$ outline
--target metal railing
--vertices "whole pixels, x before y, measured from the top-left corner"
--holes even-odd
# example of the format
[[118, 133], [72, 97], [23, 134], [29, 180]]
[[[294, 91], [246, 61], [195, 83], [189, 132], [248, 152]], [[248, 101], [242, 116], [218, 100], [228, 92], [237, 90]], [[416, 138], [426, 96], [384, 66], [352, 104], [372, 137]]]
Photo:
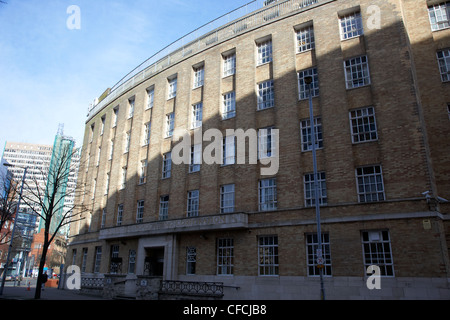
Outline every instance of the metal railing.
[[88, 121], [100, 110], [101, 110], [124, 92], [159, 72], [184, 59], [220, 42], [224, 41], [244, 32], [270, 22], [270, 20], [295, 12], [300, 12], [315, 4], [318, 4], [324, 0], [279, 0], [271, 2], [266, 0], [254, 0], [204, 25], [175, 41], [158, 52], [145, 61], [125, 76], [110, 89], [109, 93], [99, 102], [90, 106], [88, 110]]
[[161, 280], [161, 284], [159, 292], [163, 294], [182, 295], [204, 296], [217, 297], [223, 297], [223, 283], [219, 282], [199, 282], [181, 281], [165, 280]]

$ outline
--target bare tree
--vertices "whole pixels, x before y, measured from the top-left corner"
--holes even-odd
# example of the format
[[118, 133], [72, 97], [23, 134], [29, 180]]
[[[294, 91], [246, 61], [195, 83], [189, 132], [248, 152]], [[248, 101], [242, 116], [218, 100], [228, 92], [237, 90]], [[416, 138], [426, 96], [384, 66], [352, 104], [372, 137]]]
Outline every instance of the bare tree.
[[48, 172], [41, 172], [47, 182], [44, 188], [42, 182], [35, 178], [27, 182], [22, 199], [40, 218], [45, 227], [44, 232], [44, 241], [39, 264], [39, 269], [38, 278], [36, 286], [35, 299], [39, 299], [41, 292], [44, 265], [45, 265], [47, 253], [50, 245], [62, 227], [72, 222], [80, 219], [82, 213], [88, 210], [87, 207], [74, 205], [68, 206], [64, 202], [66, 196], [71, 195], [75, 195], [76, 188], [69, 183], [69, 180], [78, 169], [71, 161], [76, 152], [69, 144], [63, 144], [56, 149], [54, 145], [52, 159]]
[[[17, 202], [16, 198], [18, 193], [18, 183], [13, 180], [11, 174], [7, 173], [0, 176], [0, 229], [1, 231], [6, 223], [12, 223], [16, 208]], [[9, 231], [2, 234], [0, 234], [0, 243], [8, 236], [10, 232]]]

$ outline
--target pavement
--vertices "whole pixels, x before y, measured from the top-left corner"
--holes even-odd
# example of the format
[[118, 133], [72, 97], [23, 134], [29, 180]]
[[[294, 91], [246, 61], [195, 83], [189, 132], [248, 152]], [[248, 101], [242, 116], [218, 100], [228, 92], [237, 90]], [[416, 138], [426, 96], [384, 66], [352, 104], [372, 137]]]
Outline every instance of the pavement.
[[[40, 300], [103, 300], [107, 300], [103, 298], [98, 296], [82, 294], [76, 290], [72, 290], [52, 288], [45, 288], [41, 292], [41, 296]], [[36, 290], [35, 286], [30, 286], [29, 289], [26, 285], [22, 284], [22, 286], [9, 286], [5, 285], [2, 296], [0, 294], [0, 300], [34, 300], [35, 290]]]

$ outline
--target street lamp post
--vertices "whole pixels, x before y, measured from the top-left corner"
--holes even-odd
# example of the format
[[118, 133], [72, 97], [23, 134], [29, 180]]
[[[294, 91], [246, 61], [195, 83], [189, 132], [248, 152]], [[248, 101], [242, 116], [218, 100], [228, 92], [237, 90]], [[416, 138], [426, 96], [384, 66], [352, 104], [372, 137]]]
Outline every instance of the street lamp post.
[[[19, 211], [20, 203], [22, 196], [23, 188], [27, 170], [27, 168], [25, 168], [24, 173], [22, 178], [22, 182], [19, 197], [16, 208], [14, 225], [12, 231], [10, 244], [8, 250], [7, 259], [5, 265], [4, 271], [2, 277], [2, 282], [0, 288], [0, 295], [3, 295], [4, 283], [5, 285], [7, 270], [8, 272], [10, 258], [12, 250], [14, 236], [17, 223], [17, 219]], [[5, 163], [3, 165], [8, 167], [12, 167], [12, 165]]]
[[304, 80], [308, 88], [309, 102], [310, 125], [311, 129], [311, 139], [312, 149], [314, 184], [314, 196], [317, 228], [318, 248], [316, 252], [316, 263], [319, 270], [320, 277], [321, 295], [321, 299], [325, 301], [325, 292], [324, 288], [323, 277], [324, 259], [322, 253], [322, 238], [321, 233], [320, 210], [319, 198], [318, 179], [318, 175], [316, 153], [316, 141], [314, 121], [313, 113], [313, 109], [311, 87], [312, 82], [313, 78], [310, 76], [306, 76]]

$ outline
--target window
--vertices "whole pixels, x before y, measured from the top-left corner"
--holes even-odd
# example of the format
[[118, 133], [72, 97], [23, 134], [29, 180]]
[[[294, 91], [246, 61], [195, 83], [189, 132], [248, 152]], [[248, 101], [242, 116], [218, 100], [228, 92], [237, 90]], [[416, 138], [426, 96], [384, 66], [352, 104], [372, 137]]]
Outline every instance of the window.
[[450, 27], [450, 1], [446, 1], [448, 2], [444, 2], [434, 5], [428, 7], [429, 17], [432, 31], [435, 31], [443, 29], [448, 28]]
[[236, 149], [235, 140], [235, 136], [233, 135], [231, 136], [227, 136], [223, 138], [222, 145], [223, 157], [222, 161], [222, 165], [227, 165], [234, 164], [235, 162]]
[[121, 226], [123, 217], [123, 204], [119, 204], [118, 207], [117, 222], [116, 221], [117, 226]]
[[[310, 174], [304, 174], [304, 188], [305, 206], [310, 207], [315, 206], [315, 193], [314, 182], [315, 184], [314, 173]], [[327, 196], [326, 183], [325, 172], [318, 172], [317, 175], [318, 190], [319, 204], [322, 206], [327, 204]]]
[[135, 250], [131, 250], [129, 251], [128, 268], [128, 272], [129, 274], [133, 274], [135, 273], [136, 257], [136, 252]]
[[112, 160], [113, 156], [114, 148], [114, 140], [111, 140], [110, 142], [110, 146], [109, 159], [107, 160]]
[[344, 16], [339, 19], [340, 24], [341, 40], [343, 40], [359, 36], [363, 34], [363, 30], [361, 13], [359, 11]]
[[102, 211], [101, 226], [101, 228], [104, 228], [105, 227], [106, 219], [107, 212], [105, 207]]
[[115, 274], [116, 274], [120, 271], [121, 267], [121, 262], [118, 261], [122, 260], [119, 258], [119, 245], [111, 245], [111, 253], [110, 257], [111, 257], [110, 269], [110, 273]]
[[186, 250], [186, 274], [190, 275], [194, 275], [196, 272], [196, 248], [194, 247], [187, 247]]
[[258, 255], [259, 275], [263, 276], [268, 275], [278, 275], [279, 273], [278, 245], [278, 236], [260, 236], [258, 239]]
[[90, 140], [91, 144], [93, 142], [94, 134], [95, 124], [92, 124], [90, 128]]
[[380, 268], [381, 276], [394, 276], [394, 268], [390, 240], [389, 231], [385, 230], [376, 230], [372, 231], [362, 231], [362, 240], [365, 271], [371, 265], [376, 265]]
[[302, 100], [309, 99], [309, 90], [308, 86], [305, 81], [305, 79], [308, 75], [312, 77], [312, 81], [310, 85], [311, 87], [311, 97], [315, 97], [319, 96], [319, 89], [318, 74], [317, 69], [316, 67], [301, 71], [298, 72], [298, 84], [299, 96], [299, 100]]
[[174, 114], [173, 112], [166, 115], [166, 124], [165, 133], [165, 137], [170, 137], [173, 135], [174, 127]]
[[369, 66], [368, 65], [367, 56], [360, 56], [344, 61], [345, 74], [346, 84], [346, 88], [349, 89], [356, 88], [370, 84]]
[[269, 179], [264, 179], [259, 181], [259, 211], [266, 211], [273, 210], [277, 208], [277, 203], [276, 180], [274, 177]]
[[221, 186], [220, 205], [220, 212], [223, 213], [230, 213], [235, 211], [235, 207], [234, 209], [235, 203], [235, 185], [233, 184], [227, 184], [229, 185], [225, 185]]
[[[317, 258], [318, 240], [317, 233], [313, 233], [311, 234], [306, 234], [306, 242], [307, 262], [307, 266], [308, 276], [320, 276], [320, 271], [317, 265]], [[329, 234], [327, 233], [322, 233], [322, 240], [321, 238], [322, 246], [321, 248], [322, 252], [322, 257], [324, 258], [324, 262], [323, 275], [330, 276], [332, 275], [331, 268], [331, 256]]]
[[226, 77], [235, 74], [236, 68], [236, 54], [234, 53], [232, 53], [225, 56], [223, 56], [223, 77]]
[[270, 81], [263, 82], [259, 84], [258, 85], [258, 100], [257, 109], [260, 110], [269, 108], [274, 106], [274, 87], [273, 80], [268, 80]]
[[82, 251], [83, 251], [82, 258], [81, 272], [84, 273], [86, 272], [86, 266], [87, 260], [88, 248], [83, 248]]
[[[311, 151], [312, 149], [311, 128], [310, 119], [300, 121], [301, 141], [302, 147], [302, 151]], [[314, 121], [315, 141], [317, 149], [323, 148], [323, 143], [322, 126], [320, 117], [315, 117]]]
[[167, 220], [169, 217], [169, 197], [168, 195], [166, 196], [161, 196], [159, 199], [159, 220]]
[[118, 114], [119, 108], [117, 107], [113, 109], [112, 124], [112, 126], [113, 128], [117, 126]]
[[360, 167], [356, 169], [357, 185], [358, 189], [358, 202], [368, 202], [381, 201], [385, 200], [384, 189], [381, 166], [377, 165], [373, 166]]
[[168, 99], [172, 99], [172, 98], [176, 97], [177, 89], [177, 77], [168, 80]]
[[169, 200], [169, 195], [165, 195], [160, 197], [159, 216], [159, 220], [167, 220], [168, 218]]
[[154, 103], [154, 88], [151, 88], [147, 90], [147, 105], [146, 109], [154, 108], [153, 107]]
[[139, 200], [137, 203], [136, 221], [136, 223], [141, 223], [143, 222], [144, 208], [144, 200]]
[[191, 146], [190, 160], [189, 167], [189, 173], [201, 171], [200, 170], [201, 161], [202, 151], [202, 144], [198, 144]]
[[374, 107], [367, 107], [365, 108], [358, 109], [349, 112], [351, 129], [352, 141], [354, 143], [364, 142], [377, 140], [377, 130], [374, 111]]
[[276, 148], [275, 143], [274, 129], [273, 127], [269, 127], [267, 128], [263, 128], [258, 130], [258, 158], [261, 159], [270, 157], [275, 156], [275, 152]]
[[437, 57], [439, 68], [439, 69], [441, 76], [441, 80], [442, 82], [446, 82], [450, 81], [450, 49], [445, 49], [437, 52]]
[[299, 53], [307, 51], [315, 48], [314, 30], [312, 25], [308, 26], [300, 29], [296, 31], [296, 40], [297, 38], [296, 45], [297, 53]]
[[223, 239], [217, 239], [217, 275], [232, 275], [234, 270], [234, 242], [232, 238], [227, 238]]
[[101, 154], [101, 147], [98, 147], [97, 157], [97, 161], [96, 166], [99, 166], [100, 162]]
[[128, 167], [123, 167], [122, 170], [121, 185], [121, 189], [124, 189], [126, 186], [127, 168]]
[[199, 212], [199, 190], [193, 190], [188, 192], [187, 209], [187, 216], [189, 217], [193, 217], [198, 216]]
[[128, 101], [129, 103], [129, 111], [128, 118], [132, 118], [134, 116], [135, 100], [134, 98], [133, 98]]
[[73, 249], [72, 252], [72, 265], [76, 265], [76, 259], [77, 253], [77, 249]]
[[110, 177], [110, 173], [107, 173], [106, 176], [105, 190], [104, 193], [106, 196], [109, 192]]
[[151, 122], [149, 122], [144, 124], [144, 130], [143, 145], [149, 145], [150, 141], [151, 129]]
[[131, 136], [131, 132], [126, 132], [125, 138], [124, 153], [128, 153], [129, 152]]
[[168, 152], [163, 155], [162, 174], [162, 178], [169, 178], [171, 175], [171, 163], [172, 165], [171, 156], [171, 152]]
[[100, 135], [103, 135], [104, 131], [105, 123], [105, 118], [106, 120], [105, 116], [102, 116], [101, 119], [101, 124]]
[[257, 62], [258, 66], [272, 61], [272, 40], [270, 39], [263, 42], [258, 43], [257, 46], [258, 51]]
[[194, 89], [199, 87], [203, 86], [204, 82], [204, 67], [203, 65], [195, 68], [194, 69], [194, 80], [193, 87]]
[[141, 160], [140, 165], [139, 182], [139, 184], [142, 184], [146, 182], [146, 174], [148, 161], [146, 160]]
[[192, 129], [198, 128], [202, 126], [202, 104], [201, 102], [192, 106], [191, 130]]
[[94, 269], [94, 273], [98, 273], [100, 272], [100, 268], [102, 253], [102, 247], [100, 246], [96, 246], [95, 249], [95, 256]]
[[234, 117], [235, 117], [236, 113], [235, 98], [235, 92], [233, 91], [223, 95], [223, 102], [222, 119], [228, 119]]

